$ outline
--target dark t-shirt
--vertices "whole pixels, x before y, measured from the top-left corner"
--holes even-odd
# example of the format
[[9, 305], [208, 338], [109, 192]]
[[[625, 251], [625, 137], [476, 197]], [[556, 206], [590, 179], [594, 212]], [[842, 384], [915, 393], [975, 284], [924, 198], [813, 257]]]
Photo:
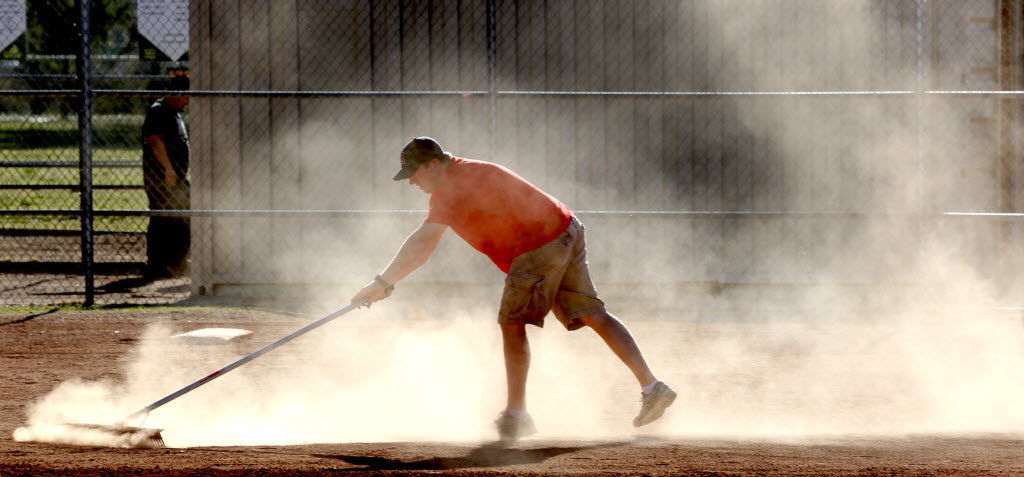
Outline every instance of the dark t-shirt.
[[189, 147], [187, 131], [181, 114], [166, 105], [163, 97], [152, 104], [148, 109], [142, 129], [143, 157], [143, 171], [147, 187], [157, 184], [163, 184], [164, 170], [153, 154], [152, 148], [147, 139], [153, 135], [162, 135], [172, 167], [179, 178], [185, 179], [189, 164]]

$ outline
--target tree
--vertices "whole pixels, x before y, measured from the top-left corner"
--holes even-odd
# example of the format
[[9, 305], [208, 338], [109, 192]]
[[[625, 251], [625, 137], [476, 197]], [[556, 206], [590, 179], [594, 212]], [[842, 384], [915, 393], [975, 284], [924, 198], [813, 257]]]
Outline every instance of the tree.
[[[27, 0], [27, 50], [30, 56], [26, 60], [25, 73], [41, 75], [72, 75], [76, 73], [75, 58], [80, 49], [80, 18], [78, 2], [74, 0]], [[137, 42], [133, 33], [136, 20], [134, 0], [90, 0], [90, 19], [91, 49], [95, 59], [101, 55], [137, 55]], [[65, 100], [46, 98], [34, 98], [29, 101], [32, 114], [52, 113], [67, 114], [75, 108]], [[93, 62], [93, 71], [97, 74], [113, 73], [134, 74], [144, 67], [137, 61], [124, 62], [107, 60]], [[27, 81], [28, 89], [68, 89], [78, 87], [73, 79], [47, 78], [32, 78]], [[125, 99], [105, 102], [102, 109], [121, 109], [134, 107], [132, 102]], [[110, 83], [105, 86], [122, 88], [126, 85]]]

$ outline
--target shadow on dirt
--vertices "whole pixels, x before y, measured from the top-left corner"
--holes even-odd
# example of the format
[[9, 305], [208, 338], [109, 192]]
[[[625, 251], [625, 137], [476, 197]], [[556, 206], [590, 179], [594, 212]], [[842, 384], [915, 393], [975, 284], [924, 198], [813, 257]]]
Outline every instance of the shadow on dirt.
[[34, 314], [22, 318], [7, 322], [0, 323], [0, 326], [3, 326], [17, 324], [27, 322], [39, 317], [54, 313], [60, 310], [59, 308], [54, 308], [47, 311]]
[[498, 443], [487, 444], [472, 450], [468, 455], [461, 457], [437, 457], [412, 461], [408, 461], [372, 456], [337, 455], [315, 454], [316, 457], [337, 459], [353, 465], [364, 466], [371, 470], [435, 470], [460, 469], [478, 467], [498, 467], [523, 464], [536, 464], [556, 456], [587, 450], [595, 450], [626, 445], [627, 441], [584, 446], [564, 447], [550, 447], [531, 449], [510, 449]]
[[111, 282], [96, 288], [97, 293], [121, 293], [133, 291], [138, 288], [149, 287], [154, 291], [160, 293], [184, 293], [188, 292], [190, 287], [188, 283], [165, 283], [172, 279], [158, 278], [130, 277]]

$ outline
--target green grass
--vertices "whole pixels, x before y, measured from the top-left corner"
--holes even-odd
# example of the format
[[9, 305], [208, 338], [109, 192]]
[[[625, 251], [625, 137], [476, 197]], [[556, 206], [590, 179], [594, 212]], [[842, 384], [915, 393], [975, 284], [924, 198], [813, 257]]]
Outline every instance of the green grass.
[[[78, 209], [80, 205], [80, 193], [75, 190], [35, 190], [13, 189], [0, 191], [0, 209], [29, 210], [62, 209]], [[9, 184], [39, 184], [78, 185], [77, 170], [69, 170], [46, 168], [14, 168], [4, 170], [5, 174], [0, 183]], [[113, 190], [102, 189], [93, 191], [93, 210], [148, 210], [148, 204], [145, 192], [140, 189]], [[29, 216], [0, 216], [0, 228], [34, 228], [68, 230], [80, 228], [80, 219], [76, 216], [53, 216], [33, 215]], [[137, 169], [95, 169], [93, 184], [135, 185], [142, 183], [142, 172]], [[94, 225], [97, 231], [144, 231], [148, 219], [144, 217], [102, 217], [94, 217]]]
[[[0, 150], [7, 152], [14, 150], [59, 149], [74, 149], [73, 157], [77, 158], [77, 149], [79, 135], [77, 119], [55, 117], [46, 120], [28, 121], [0, 121]], [[97, 149], [110, 148], [126, 148], [139, 147], [143, 116], [126, 117], [96, 116], [93, 123], [94, 139], [93, 144]]]
[[[64, 161], [76, 165], [79, 159], [77, 118], [46, 117], [20, 121], [12, 120], [0, 121], [0, 161], [11, 162]], [[140, 134], [143, 116], [99, 116], [94, 117], [94, 138], [93, 163], [100, 164], [106, 161], [138, 161], [140, 166], [129, 168], [110, 168], [98, 167], [93, 169], [93, 185], [142, 185]], [[80, 197], [76, 190], [44, 190], [12, 189], [0, 191], [0, 209], [29, 210], [64, 209], [79, 209]], [[0, 167], [0, 184], [76, 185], [80, 182], [78, 168]], [[94, 210], [148, 210], [148, 203], [144, 191], [140, 189], [125, 190], [93, 190]], [[0, 216], [0, 228], [17, 228], [75, 230], [80, 229], [80, 219], [76, 216]], [[145, 231], [148, 217], [94, 217], [94, 224], [97, 231]]]
[[[65, 161], [76, 165], [79, 159], [77, 120], [56, 119], [42, 122], [16, 121], [0, 121], [0, 160], [11, 162]], [[95, 127], [94, 163], [129, 160], [140, 161], [138, 168], [93, 168], [93, 185], [142, 185], [142, 178], [139, 140], [140, 118], [100, 118]], [[11, 189], [0, 191], [0, 209], [29, 210], [52, 209], [79, 209], [80, 195], [76, 190], [45, 190]], [[79, 172], [77, 168], [7, 167], [0, 169], [0, 184], [11, 185], [25, 184], [40, 185], [79, 185]], [[145, 193], [141, 189], [115, 190], [93, 190], [93, 202], [95, 210], [146, 210], [148, 205]], [[0, 228], [18, 228], [76, 230], [80, 228], [80, 219], [76, 216], [0, 216]], [[144, 231], [148, 217], [96, 217], [93, 222], [97, 231]]]
[[[11, 162], [62, 161], [77, 164], [79, 160], [79, 154], [78, 145], [70, 147], [49, 147], [30, 149], [0, 149], [0, 160]], [[93, 150], [93, 163], [100, 163], [108, 161], [136, 160], [141, 162], [141, 146], [133, 148], [99, 148]]]
[[[70, 230], [79, 230], [81, 226], [80, 218], [76, 216], [63, 217], [53, 216], [0, 216], [0, 228], [11, 229]], [[136, 217], [94, 217], [94, 230], [100, 232], [145, 232], [148, 222], [148, 217]]]

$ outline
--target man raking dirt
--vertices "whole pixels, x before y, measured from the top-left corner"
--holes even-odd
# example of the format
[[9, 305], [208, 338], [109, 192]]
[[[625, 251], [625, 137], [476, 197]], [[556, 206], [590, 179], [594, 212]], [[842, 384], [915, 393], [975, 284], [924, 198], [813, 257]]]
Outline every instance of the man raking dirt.
[[642, 406], [633, 423], [637, 428], [658, 419], [675, 399], [676, 393], [655, 377], [630, 333], [623, 323], [607, 311], [592, 282], [588, 269], [583, 225], [564, 204], [508, 169], [496, 164], [456, 157], [446, 151], [431, 137], [418, 137], [410, 141], [401, 152], [401, 168], [392, 179], [396, 181], [406, 180], [430, 195], [428, 217], [406, 240], [388, 266], [352, 298], [351, 303], [379, 301], [390, 296], [396, 284], [426, 262], [449, 226], [470, 245], [486, 255], [507, 275], [498, 316], [503, 342], [507, 384], [507, 405], [495, 421], [500, 438], [507, 443], [537, 432], [527, 411], [525, 395], [530, 356], [525, 324], [542, 327], [549, 310], [570, 331], [587, 326], [596, 331], [616, 355], [634, 374], [642, 389]]

